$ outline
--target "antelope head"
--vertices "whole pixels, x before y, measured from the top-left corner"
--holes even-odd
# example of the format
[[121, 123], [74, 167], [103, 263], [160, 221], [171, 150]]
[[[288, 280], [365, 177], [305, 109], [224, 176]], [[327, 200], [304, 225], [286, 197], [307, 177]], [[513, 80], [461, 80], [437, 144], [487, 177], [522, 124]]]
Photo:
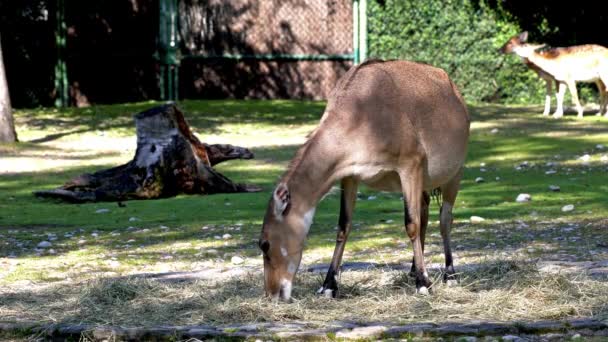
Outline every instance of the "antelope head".
[[274, 191], [268, 205], [263, 224], [259, 245], [263, 253], [264, 267], [264, 282], [266, 295], [272, 299], [288, 301], [291, 296], [292, 283], [299, 266], [305, 241], [314, 213], [314, 208], [302, 214], [292, 201], [290, 192], [286, 184], [280, 183]]
[[529, 32], [525, 31], [517, 35], [516, 35], [510, 38], [499, 50], [502, 53], [507, 54], [515, 52], [515, 49], [522, 46], [527, 42], [528, 37], [528, 33]]

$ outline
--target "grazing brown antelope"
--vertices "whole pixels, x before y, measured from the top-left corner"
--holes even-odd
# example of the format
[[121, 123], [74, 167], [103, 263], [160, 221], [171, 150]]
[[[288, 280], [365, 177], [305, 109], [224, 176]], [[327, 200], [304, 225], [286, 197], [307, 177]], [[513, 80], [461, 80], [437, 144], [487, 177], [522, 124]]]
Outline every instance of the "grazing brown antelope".
[[597, 115], [605, 114], [608, 118], [607, 104], [608, 99], [606, 95], [608, 82], [608, 49], [598, 45], [586, 45], [541, 49], [543, 45], [527, 44], [528, 32], [522, 32], [521, 34], [511, 37], [499, 51], [506, 53], [514, 53], [521, 57], [526, 65], [539, 74], [541, 78], [545, 80], [547, 92], [543, 115], [549, 115], [551, 101], [552, 85], [555, 81], [557, 89], [557, 107], [553, 117], [558, 118], [563, 116], [563, 103], [566, 87], [569, 89], [579, 117], [583, 117], [583, 109], [578, 98], [576, 82], [591, 82], [596, 83], [600, 96], [600, 109]]
[[453, 205], [458, 191], [467, 149], [470, 121], [466, 106], [458, 90], [444, 71], [431, 66], [405, 61], [383, 61], [373, 60], [351, 68], [339, 81], [331, 93], [324, 113], [319, 124], [296, 154], [271, 196], [264, 219], [259, 245], [263, 252], [265, 289], [266, 295], [274, 299], [288, 300], [291, 295], [292, 283], [300, 263], [305, 242], [318, 203], [336, 181], [341, 181], [341, 202], [336, 245], [331, 263], [324, 283], [319, 292], [327, 296], [338, 296], [337, 278], [345, 246], [352, 224], [352, 218], [359, 182], [379, 190], [403, 192], [406, 230], [414, 251], [412, 271], [415, 276], [417, 292], [426, 294], [431, 284], [424, 263], [423, 252], [426, 224], [428, 220], [428, 192], [437, 188], [441, 191], [443, 200], [440, 211], [440, 226], [444, 244], [446, 271], [444, 280], [455, 277], [450, 244]]

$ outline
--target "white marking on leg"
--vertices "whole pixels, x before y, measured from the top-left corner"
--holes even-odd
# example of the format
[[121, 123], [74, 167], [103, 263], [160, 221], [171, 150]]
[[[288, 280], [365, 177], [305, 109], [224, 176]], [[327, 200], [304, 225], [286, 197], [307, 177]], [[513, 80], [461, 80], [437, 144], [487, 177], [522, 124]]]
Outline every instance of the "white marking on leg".
[[280, 248], [281, 254], [283, 257], [287, 257], [288, 255], [287, 249], [285, 247], [281, 246]]
[[423, 274], [423, 275], [427, 280], [428, 278], [428, 274], [426, 270]]
[[282, 279], [281, 282], [281, 295], [282, 295], [281, 299], [285, 300], [289, 300], [291, 296], [292, 288], [292, 283], [291, 281], [286, 279]]
[[295, 274], [295, 273], [297, 269], [296, 264], [292, 262], [291, 261], [288, 265], [287, 272], [291, 274]]
[[307, 235], [311, 225], [312, 225], [315, 212], [316, 208], [313, 208], [304, 214], [303, 219], [303, 223], [306, 236]]
[[428, 291], [427, 287], [423, 286], [416, 290], [417, 294], [424, 295], [429, 295], [429, 291]]
[[333, 298], [333, 290], [331, 289], [325, 289], [323, 293], [326, 298]]

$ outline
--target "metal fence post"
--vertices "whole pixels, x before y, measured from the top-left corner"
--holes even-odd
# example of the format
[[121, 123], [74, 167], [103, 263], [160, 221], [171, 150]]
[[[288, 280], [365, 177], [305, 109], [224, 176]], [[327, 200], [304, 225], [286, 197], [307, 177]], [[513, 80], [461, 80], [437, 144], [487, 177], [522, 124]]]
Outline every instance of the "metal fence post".
[[368, 35], [367, 34], [367, 0], [359, 0], [359, 62], [364, 62], [367, 58]]
[[352, 16], [353, 26], [353, 63], [356, 64], [360, 63], [359, 56], [359, 0], [353, 0], [352, 5], [353, 12]]
[[354, 64], [358, 64], [364, 61], [367, 57], [367, 45], [368, 41], [367, 30], [367, 0], [353, 0], [353, 60]]
[[56, 0], [56, 7], [55, 15], [56, 21], [55, 34], [56, 52], [56, 60], [54, 74], [54, 84], [57, 95], [55, 101], [55, 107], [64, 107], [69, 105], [69, 96], [67, 72], [67, 67], [65, 57], [67, 31], [67, 27], [65, 21], [65, 0]]
[[178, 36], [177, 32], [178, 28], [177, 15], [177, 0], [159, 0], [159, 31], [157, 56], [160, 66], [159, 84], [161, 100], [169, 100], [173, 101], [177, 100], [179, 96], [178, 92], [179, 86], [178, 79], [180, 59], [178, 55]]

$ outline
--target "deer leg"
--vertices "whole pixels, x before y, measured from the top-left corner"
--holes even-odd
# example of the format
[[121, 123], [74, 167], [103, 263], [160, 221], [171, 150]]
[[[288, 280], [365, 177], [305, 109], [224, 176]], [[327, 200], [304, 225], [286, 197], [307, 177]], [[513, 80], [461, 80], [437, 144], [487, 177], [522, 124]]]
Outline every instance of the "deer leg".
[[606, 110], [606, 108], [608, 103], [606, 84], [601, 80], [597, 80], [596, 84], [598, 88], [599, 96], [600, 107], [599, 112], [595, 115], [600, 116], [604, 114], [604, 113], [608, 114]]
[[[422, 248], [422, 252], [424, 253], [425, 240], [426, 230], [428, 225], [429, 211], [430, 197], [427, 192], [423, 192], [421, 199], [421, 204], [420, 227], [420, 236]], [[412, 259], [412, 268], [411, 266], [410, 276], [415, 277], [416, 273], [416, 265], [414, 259]], [[409, 220], [409, 213], [405, 213], [406, 220]]]
[[452, 210], [459, 188], [460, 182], [462, 175], [462, 170], [446, 184], [441, 187], [443, 200], [440, 212], [440, 229], [444, 246], [445, 262], [445, 271], [443, 280], [449, 284], [456, 281], [455, 272], [453, 264], [453, 259], [450, 245], [451, 241], [450, 236], [453, 219]]
[[568, 88], [571, 94], [572, 100], [576, 107], [577, 111], [577, 117], [582, 119], [583, 115], [583, 108], [579, 100], [575, 81], [571, 80], [570, 79], [567, 83]]
[[338, 285], [337, 278], [339, 274], [340, 266], [347, 239], [352, 227], [352, 216], [356, 200], [356, 194], [358, 185], [358, 181], [352, 177], [347, 177], [342, 180], [341, 185], [341, 198], [340, 213], [338, 225], [338, 230], [335, 249], [333, 255], [327, 274], [322, 287], [318, 290], [318, 294], [322, 294], [328, 297], [338, 297]]
[[400, 177], [402, 189], [404, 196], [404, 205], [406, 216], [404, 219], [406, 231], [409, 238], [412, 243], [414, 254], [415, 273], [417, 293], [424, 294], [428, 294], [431, 283], [427, 274], [422, 250], [421, 231], [421, 206], [420, 195], [423, 191], [422, 186], [423, 181], [422, 168], [418, 165], [413, 168], [409, 168], [410, 173], [400, 172]]
[[552, 92], [553, 92], [552, 87], [553, 80], [551, 79], [546, 79], [545, 77], [546, 87], [546, 93], [545, 104], [543, 114], [543, 116], [548, 116], [550, 112]]
[[563, 116], [563, 102], [566, 89], [566, 84], [562, 82], [559, 82], [558, 91], [556, 95], [557, 101], [557, 108], [554, 114], [553, 115], [554, 118], [559, 118]]

